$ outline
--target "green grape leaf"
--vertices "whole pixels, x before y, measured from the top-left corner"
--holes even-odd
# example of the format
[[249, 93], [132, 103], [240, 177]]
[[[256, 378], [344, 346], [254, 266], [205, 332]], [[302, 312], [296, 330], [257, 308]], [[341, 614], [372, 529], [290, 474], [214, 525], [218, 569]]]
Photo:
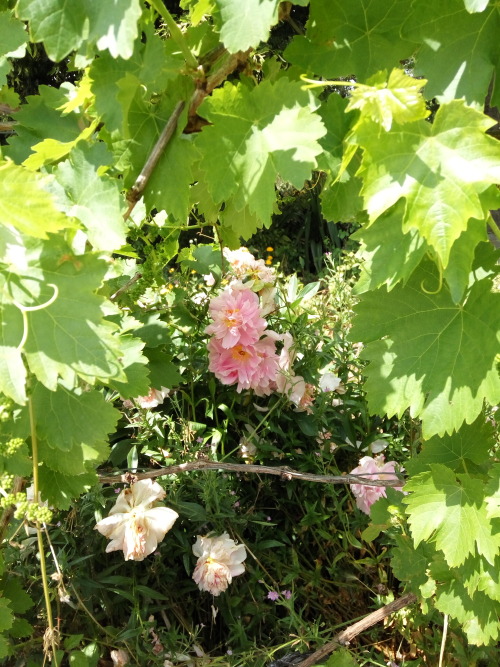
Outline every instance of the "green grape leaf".
[[382, 135], [375, 124], [366, 121], [353, 134], [353, 141], [364, 147], [363, 161], [357, 175], [363, 178], [364, 184], [362, 193], [371, 223], [401, 198], [407, 199], [403, 223], [405, 231], [415, 227], [439, 256], [443, 268], [447, 266], [452, 245], [465, 229], [470, 218], [484, 218], [480, 194], [492, 184], [500, 180], [500, 150], [497, 141], [483, 133], [495, 122], [478, 111], [465, 106], [463, 101], [457, 100], [440, 107], [432, 124], [422, 121], [395, 127]]
[[421, 0], [413, 4], [402, 25], [402, 36], [420, 45], [416, 53], [415, 74], [424, 75], [428, 80], [425, 93], [428, 98], [436, 97], [441, 103], [457, 98], [464, 98], [470, 104], [475, 102], [483, 105], [494, 70], [497, 66], [500, 53], [500, 44], [498, 37], [500, 26], [500, 17], [497, 6], [493, 5], [481, 13], [470, 14], [464, 6], [463, 0]]
[[91, 81], [91, 90], [95, 97], [95, 109], [110, 133], [116, 129], [127, 136], [125, 124], [132, 101], [140, 88], [148, 91], [149, 95], [163, 92], [170, 81], [177, 78], [184, 63], [182, 54], [177, 52], [171, 40], [164, 41], [155, 33], [152, 25], [144, 29], [145, 43], [137, 40], [131, 57], [127, 60], [120, 58], [114, 59], [106, 52], [93, 61], [89, 70], [89, 77]]
[[64, 189], [66, 200], [63, 205], [63, 210], [70, 216], [76, 217], [82, 222], [90, 242], [96, 250], [104, 250], [110, 252], [118, 249], [126, 244], [127, 229], [122, 217], [122, 200], [118, 181], [105, 175], [99, 175], [97, 170], [90, 160], [91, 150], [85, 147], [73, 149], [68, 160], [59, 164], [55, 173], [57, 181]]
[[284, 53], [284, 58], [310, 72], [327, 78], [342, 76], [356, 75], [360, 81], [389, 66], [398, 66], [400, 61], [410, 56], [413, 49], [412, 44], [401, 37], [400, 27], [408, 15], [408, 3], [404, 0], [389, 0], [384, 3], [383, 12], [378, 4], [367, 0], [356, 2], [343, 2], [339, 0], [318, 0], [311, 4], [309, 18], [306, 28], [306, 36], [295, 37]]
[[23, 443], [14, 453], [7, 456], [0, 457], [0, 470], [16, 476], [23, 477], [31, 475], [32, 469], [32, 462], [29, 456], [28, 447], [26, 443]]
[[359, 663], [355, 659], [351, 652], [347, 648], [341, 647], [335, 649], [334, 653], [328, 658], [327, 662], [322, 665], [318, 665], [318, 667], [359, 667]]
[[22, 618], [15, 618], [11, 628], [10, 628], [8, 632], [10, 636], [15, 638], [32, 637], [34, 632], [34, 628], [26, 619]]
[[464, 0], [464, 3], [467, 10], [470, 13], [482, 12], [488, 5], [490, 0]]
[[491, 478], [488, 483], [486, 489], [486, 496], [485, 501], [487, 508], [487, 514], [489, 518], [493, 518], [500, 519], [500, 464], [496, 463], [490, 466], [490, 476]]
[[137, 34], [137, 22], [141, 14], [141, 5], [139, 0], [123, 0], [119, 2], [103, 3], [93, 0], [80, 0], [76, 3], [68, 3], [64, 0], [19, 0], [16, 10], [20, 19], [29, 21], [30, 35], [32, 42], [43, 42], [49, 58], [54, 61], [60, 61], [72, 51], [77, 50], [81, 45], [95, 42], [99, 50], [108, 50], [113, 57], [130, 57]]
[[[147, 347], [144, 352], [149, 361], [150, 377], [150, 381], [151, 387], [160, 390], [162, 386], [171, 389], [182, 383], [182, 377], [178, 370], [178, 366], [172, 362], [171, 357], [157, 348], [151, 349]], [[142, 395], [147, 395], [147, 391]]]
[[25, 45], [27, 41], [27, 35], [24, 25], [19, 21], [13, 17], [11, 11], [0, 11], [0, 87], [6, 84], [7, 80], [6, 76], [9, 72], [11, 67], [8, 61], [8, 57], [24, 57]]
[[10, 605], [10, 601], [8, 598], [0, 597], [0, 632], [7, 630], [11, 627], [14, 619]]
[[424, 442], [420, 453], [415, 457], [407, 461], [405, 465], [411, 476], [423, 471], [428, 470], [429, 464], [438, 463], [445, 465], [455, 471], [462, 471], [467, 468], [467, 462], [471, 461], [479, 465], [485, 463], [488, 459], [490, 450], [495, 446], [494, 428], [490, 422], [486, 421], [481, 414], [471, 425], [463, 424], [459, 430], [451, 435], [446, 435], [442, 437], [435, 436]]
[[[483, 250], [488, 249], [493, 256], [493, 247], [487, 240], [485, 221], [472, 218], [468, 221], [467, 227], [453, 244], [451, 248], [449, 262], [443, 272], [443, 276], [448, 286], [453, 301], [457, 304], [461, 301], [471, 279], [471, 273], [475, 259], [479, 259], [483, 263], [488, 261], [487, 253]], [[477, 274], [473, 276], [473, 281], [478, 279]], [[493, 259], [493, 263], [497, 260]]]
[[52, 196], [47, 189], [53, 177], [32, 172], [8, 160], [0, 164], [0, 180], [2, 184], [2, 197], [0, 201], [0, 224], [11, 225], [25, 234], [39, 238], [47, 238], [48, 233], [54, 233], [61, 229], [75, 227], [74, 222], [57, 209]]
[[487, 516], [484, 501], [484, 485], [481, 480], [472, 478], [467, 475], [456, 475], [452, 470], [441, 464], [429, 464], [430, 470], [409, 479], [404, 488], [410, 494], [402, 500], [408, 507], [408, 519], [416, 547], [422, 542], [431, 539], [435, 540], [436, 548], [442, 551], [449, 566], [454, 567], [461, 565], [470, 554], [474, 554], [476, 548], [492, 565], [500, 547], [500, 535], [494, 535], [492, 523]]
[[426, 118], [430, 113], [426, 106], [421, 92], [426, 83], [425, 79], [418, 80], [405, 74], [403, 70], [394, 67], [388, 78], [386, 71], [379, 72], [368, 80], [366, 85], [358, 83], [352, 90], [346, 111], [359, 110], [360, 114], [356, 125], [368, 119], [382, 126], [388, 132], [394, 123], [402, 124]]
[[241, 211], [237, 209], [234, 199], [231, 199], [219, 214], [219, 218], [221, 225], [221, 234], [226, 234], [225, 238], [227, 239], [228, 233], [235, 235], [244, 239], [250, 239], [258, 230], [261, 225], [260, 221], [256, 214], [251, 212], [248, 206], [244, 207]]
[[223, 88], [215, 90], [212, 96], [206, 98], [199, 110], [199, 114], [210, 122], [196, 138], [196, 145], [201, 154], [200, 166], [204, 172], [210, 194], [217, 204], [234, 197], [236, 210], [247, 208], [263, 223], [267, 223], [272, 215], [275, 199], [274, 184], [278, 174], [284, 179], [300, 189], [317, 164], [316, 157], [322, 152], [318, 141], [326, 132], [324, 125], [318, 116], [313, 113], [313, 102], [310, 94], [302, 90], [300, 84], [284, 78], [273, 83], [265, 81], [251, 90], [240, 84], [226, 83]]
[[438, 586], [435, 599], [435, 605], [438, 610], [458, 620], [467, 636], [469, 643], [477, 645], [489, 644], [498, 638], [500, 627], [498, 621], [500, 610], [500, 604], [492, 600], [482, 592], [477, 592], [471, 597], [462, 583], [453, 579], [446, 584]]
[[9, 599], [9, 606], [15, 614], [21, 614], [33, 607], [34, 603], [31, 597], [25, 591], [21, 583], [20, 579], [10, 576], [5, 576], [0, 583], [0, 588], [2, 592], [2, 595]]
[[[27, 336], [24, 346], [25, 359], [32, 373], [50, 390], [56, 390], [59, 377], [63, 378], [69, 387], [75, 383], [77, 375], [89, 383], [112, 377], [120, 381], [127, 379], [120, 360], [122, 353], [117, 326], [103, 319], [104, 299], [93, 292], [100, 286], [107, 269], [107, 262], [90, 253], [83, 255], [74, 255], [72, 249], [60, 238], [53, 236], [47, 241], [25, 238], [25, 246], [20, 241], [16, 248], [16, 256], [21, 259], [10, 281], [8, 294], [4, 289], [4, 297], [32, 309], [26, 313], [27, 325]], [[21, 344], [24, 335], [21, 314], [9, 321], [8, 342], [12, 346]]]
[[463, 422], [472, 423], [480, 413], [485, 399], [494, 406], [500, 398], [500, 381], [496, 367], [496, 357], [500, 350], [498, 335], [500, 328], [500, 294], [491, 292], [491, 281], [485, 278], [474, 283], [464, 303], [455, 305], [445, 286], [433, 293], [440, 280], [434, 267], [429, 261], [414, 271], [406, 286], [397, 285], [390, 293], [383, 288], [362, 295], [359, 303], [355, 308], [356, 316], [349, 336], [351, 340], [365, 343], [362, 357], [371, 361], [365, 372], [367, 377], [366, 388], [370, 410], [379, 414], [400, 415], [409, 407], [412, 416], [421, 418], [424, 439], [460, 428]]
[[134, 330], [134, 335], [144, 341], [147, 347], [152, 348], [170, 342], [170, 329], [167, 323], [162, 320], [160, 313], [147, 313], [145, 314], [139, 314], [136, 316], [138, 321], [140, 322], [139, 327]]
[[96, 472], [89, 472], [76, 476], [70, 476], [57, 472], [51, 470], [44, 465], [39, 468], [39, 478], [40, 490], [42, 501], [47, 501], [49, 505], [58, 509], [66, 510], [70, 508], [74, 499], [78, 498], [81, 494], [86, 492], [99, 481]]
[[130, 398], [147, 395], [150, 387], [149, 372], [147, 364], [147, 359], [142, 353], [144, 344], [140, 339], [130, 335], [122, 335], [120, 340], [122, 351], [121, 358], [121, 362], [126, 377], [125, 382], [112, 377], [107, 383], [113, 388], [118, 391], [123, 398]]
[[[189, 188], [193, 180], [191, 167], [197, 155], [193, 146], [192, 135], [184, 134], [179, 130], [184, 126], [187, 110], [185, 110], [178, 124], [179, 129], [166, 146], [144, 190], [144, 200], [148, 211], [154, 208], [165, 211], [179, 220], [185, 220], [189, 212], [190, 202]], [[131, 186], [140, 172], [177, 104], [181, 100], [174, 94], [178, 88], [179, 95], [189, 96], [191, 84], [183, 79], [178, 87], [173, 88], [171, 97], [164, 96], [162, 102], [156, 105], [148, 104], [143, 100], [141, 91], [138, 92], [131, 104], [128, 117], [128, 131], [131, 137], [129, 148], [131, 162], [133, 166], [125, 178], [125, 186]]]
[[369, 227], [364, 226], [350, 237], [362, 243], [356, 255], [360, 260], [360, 276], [355, 287], [355, 293], [360, 294], [369, 290], [374, 290], [385, 284], [388, 291], [392, 290], [401, 280], [404, 284], [418, 266], [428, 250], [428, 246], [416, 229], [410, 229], [404, 234], [402, 227], [402, 221], [404, 214], [404, 205], [400, 202], [384, 213]]
[[[37, 95], [31, 95], [27, 97], [27, 103], [21, 105], [20, 110], [15, 112], [16, 126], [16, 134], [8, 139], [9, 144], [4, 150], [5, 154], [18, 164], [30, 159], [36, 161], [43, 157], [58, 159], [66, 154], [83, 133], [88, 132], [88, 122], [81, 109], [76, 109], [68, 113], [63, 113], [64, 108], [75, 95], [75, 88], [70, 82], [65, 82], [58, 88], [43, 85], [39, 86]], [[33, 152], [35, 145], [40, 152], [40, 156]]]
[[394, 574], [400, 581], [404, 581], [409, 583], [413, 591], [418, 591], [419, 587], [425, 584], [429, 578], [426, 573], [428, 566], [431, 549], [429, 545], [425, 543], [420, 543], [416, 548], [408, 535], [394, 535], [395, 545], [391, 552], [391, 567]]
[[106, 401], [102, 393], [96, 390], [84, 391], [79, 389], [69, 390], [62, 385], [58, 386], [56, 391], [48, 391], [41, 383], [36, 383], [32, 396], [34, 415], [40, 437], [46, 440], [50, 447], [64, 451], [70, 451], [75, 445], [86, 444], [91, 445], [107, 438], [108, 434], [114, 432], [120, 413], [110, 403]]
[[460, 567], [460, 572], [463, 583], [469, 595], [472, 597], [477, 590], [483, 592], [491, 599], [500, 602], [500, 555], [496, 558], [494, 564], [490, 564], [482, 557], [476, 555], [468, 557], [464, 564]]
[[263, 41], [268, 39], [271, 27], [278, 22], [278, 8], [281, 0], [246, 0], [242, 2], [238, 0], [214, 0], [219, 11], [222, 24], [220, 31], [221, 41], [230, 53], [235, 53], [239, 51], [245, 51], [251, 47], [255, 48]]
[[26, 392], [26, 381], [27, 375], [23, 360], [21, 351], [16, 345], [21, 343], [21, 337], [17, 341], [12, 338], [13, 329], [12, 324], [17, 317], [18, 323], [16, 329], [22, 337], [21, 313], [16, 307], [8, 304], [3, 304], [3, 290], [0, 297], [0, 392], [11, 398], [19, 405], [24, 405], [27, 399]]
[[94, 442], [91, 444], [83, 444], [75, 445], [69, 450], [65, 451], [64, 455], [61, 455], [61, 450], [52, 448], [45, 440], [40, 439], [38, 445], [40, 458], [43, 462], [45, 466], [51, 470], [71, 477], [94, 471], [97, 465], [108, 459], [110, 452], [110, 448], [107, 442]]

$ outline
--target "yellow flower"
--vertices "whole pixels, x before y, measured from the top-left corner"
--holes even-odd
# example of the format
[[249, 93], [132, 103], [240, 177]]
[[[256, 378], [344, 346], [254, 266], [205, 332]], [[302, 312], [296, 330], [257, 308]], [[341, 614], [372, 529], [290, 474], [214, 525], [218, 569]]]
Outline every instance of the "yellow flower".
[[273, 261], [273, 257], [272, 256], [268, 256], [266, 259], [265, 264], [269, 266], [270, 265], [271, 265]]
[[273, 252], [274, 250], [274, 248], [270, 246], [266, 248], [266, 251], [269, 252]]

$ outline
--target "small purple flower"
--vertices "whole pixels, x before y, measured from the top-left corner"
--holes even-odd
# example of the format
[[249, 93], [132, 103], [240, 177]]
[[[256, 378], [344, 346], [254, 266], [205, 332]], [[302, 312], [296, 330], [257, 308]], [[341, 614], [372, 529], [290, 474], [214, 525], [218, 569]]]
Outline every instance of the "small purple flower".
[[276, 601], [279, 597], [279, 593], [275, 591], [269, 591], [267, 595], [267, 599], [274, 601]]
[[240, 501], [236, 501], [233, 505], [233, 508], [238, 508], [240, 505]]
[[196, 442], [201, 444], [202, 442], [203, 444], [203, 438], [201, 437], [197, 437], [196, 440]]
[[267, 516], [266, 519], [268, 522], [272, 520], [271, 517], [272, 516]]
[[234, 652], [230, 649], [227, 649], [226, 654], [228, 655], [232, 655], [233, 653]]
[[281, 593], [287, 600], [291, 599], [292, 595], [291, 591], [289, 590], [285, 590], [281, 591]]
[[119, 494], [121, 491], [121, 489], [119, 488], [115, 488], [114, 491], [115, 494]]

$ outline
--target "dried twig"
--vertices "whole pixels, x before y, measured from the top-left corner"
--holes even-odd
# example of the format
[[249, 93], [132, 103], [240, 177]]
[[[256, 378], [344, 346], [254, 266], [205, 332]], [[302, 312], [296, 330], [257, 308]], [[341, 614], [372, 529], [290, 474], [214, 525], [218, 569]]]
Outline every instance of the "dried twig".
[[[278, 476], [287, 481], [294, 479], [313, 482], [335, 484], [362, 484], [372, 486], [392, 487], [401, 486], [404, 482], [403, 478], [382, 480], [369, 478], [368, 474], [354, 475], [350, 474], [340, 475], [321, 475], [297, 471], [285, 466], [271, 466], [248, 464], [239, 464], [199, 460], [186, 463], [133, 474], [133, 481], [198, 470], [221, 470], [239, 473], [247, 473], [266, 474]], [[112, 476], [106, 475], [99, 475], [99, 482], [104, 483], [115, 483], [119, 482], [130, 483], [130, 472]]]
[[326, 657], [340, 647], [348, 645], [354, 637], [382, 620], [391, 614], [413, 603], [417, 600], [416, 596], [412, 593], [407, 593], [401, 597], [373, 612], [361, 620], [348, 627], [338, 634], [329, 642], [299, 663], [296, 667], [310, 667]]
[[112, 301], [116, 300], [122, 294], [126, 291], [136, 282], [143, 276], [140, 272], [136, 272], [132, 278], [131, 278], [121, 287], [113, 294], [108, 298]]
[[129, 202], [129, 208], [125, 214], [124, 219], [128, 218], [135, 205], [140, 198], [145, 187], [164, 150], [176, 129], [179, 118], [185, 106], [185, 102], [180, 100], [175, 107], [147, 160], [137, 179], [127, 195], [127, 199]]

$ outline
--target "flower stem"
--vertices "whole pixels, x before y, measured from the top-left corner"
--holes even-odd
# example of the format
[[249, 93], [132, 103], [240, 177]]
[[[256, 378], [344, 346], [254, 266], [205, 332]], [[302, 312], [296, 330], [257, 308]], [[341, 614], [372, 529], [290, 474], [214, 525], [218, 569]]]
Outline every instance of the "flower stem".
[[[54, 626], [51, 605], [48, 581], [46, 564], [43, 541], [42, 528], [39, 520], [36, 520], [35, 525], [37, 534], [38, 546], [40, 557], [40, 565], [47, 617], [50, 643], [52, 647], [53, 659], [53, 664], [58, 667], [57, 657], [56, 632]], [[36, 428], [32, 398], [30, 397], [28, 401], [28, 405], [30, 424], [32, 452], [34, 497], [35, 501], [39, 502], [38, 448]]]

